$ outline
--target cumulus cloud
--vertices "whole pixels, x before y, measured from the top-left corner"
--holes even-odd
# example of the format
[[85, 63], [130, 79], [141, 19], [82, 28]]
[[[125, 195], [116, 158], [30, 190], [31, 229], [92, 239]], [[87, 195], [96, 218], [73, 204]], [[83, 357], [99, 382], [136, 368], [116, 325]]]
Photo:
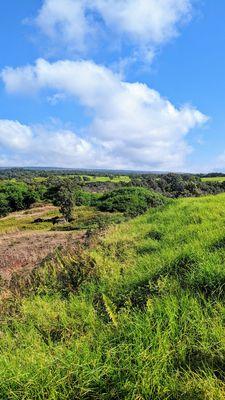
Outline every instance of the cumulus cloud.
[[[28, 92], [32, 90], [46, 90], [54, 96], [58, 93], [71, 96], [84, 107], [92, 112], [92, 121], [85, 131], [85, 139], [78, 145], [80, 139], [76, 136], [76, 145], [70, 146], [71, 150], [70, 159], [75, 167], [92, 165], [92, 157], [104, 167], [152, 169], [182, 169], [186, 157], [191, 150], [185, 137], [191, 129], [206, 122], [208, 118], [193, 107], [186, 105], [179, 109], [145, 84], [121, 81], [119, 76], [108, 69], [89, 61], [59, 61], [52, 64], [40, 58], [34, 66], [29, 66], [14, 69], [10, 68], [3, 70], [1, 75], [6, 87], [9, 92]], [[63, 145], [64, 135], [59, 144], [59, 138], [56, 142], [56, 146], [60, 146], [66, 156], [67, 152]], [[78, 153], [82, 153], [82, 162], [80, 166], [81, 159], [76, 158]], [[39, 142], [45, 139], [39, 135]]]
[[[88, 42], [95, 36], [102, 32], [111, 41], [115, 41], [117, 37], [121, 42], [128, 41], [135, 46], [142, 49], [147, 59], [152, 59], [153, 54], [156, 47], [166, 42], [178, 34], [180, 25], [191, 17], [192, 9], [192, 0], [59, 0], [44, 0], [40, 10], [35, 21], [40, 30], [55, 43], [59, 44], [60, 42], [78, 52], [88, 48]], [[100, 35], [100, 46], [103, 36]]]
[[84, 50], [85, 44], [88, 34], [92, 32], [93, 29], [87, 20], [85, 13], [85, 2], [78, 0], [45, 0], [40, 10], [36, 19], [36, 23], [43, 33], [52, 40], [66, 44], [80, 51]]
[[96, 8], [104, 19], [105, 23], [122, 34], [124, 33], [129, 35], [134, 40], [144, 41], [146, 43], [152, 43], [159, 44], [164, 42], [177, 34], [177, 25], [184, 17], [187, 18], [191, 12], [191, 2], [188, 0], [130, 0], [126, 1], [122, 0], [117, 1], [111, 0], [95, 0], [94, 3]]
[[56, 128], [42, 125], [37, 125], [29, 126], [13, 120], [0, 120], [0, 148], [1, 150], [0, 165], [34, 165], [71, 166], [75, 164], [79, 165], [84, 163], [88, 153], [89, 157], [89, 162], [93, 162], [93, 153], [90, 144], [76, 135], [76, 133], [70, 130], [62, 129], [57, 130]]
[[29, 146], [32, 135], [32, 133], [29, 127], [21, 125], [18, 121], [4, 120], [0, 120], [0, 147], [15, 151], [22, 151], [28, 147], [26, 146]]

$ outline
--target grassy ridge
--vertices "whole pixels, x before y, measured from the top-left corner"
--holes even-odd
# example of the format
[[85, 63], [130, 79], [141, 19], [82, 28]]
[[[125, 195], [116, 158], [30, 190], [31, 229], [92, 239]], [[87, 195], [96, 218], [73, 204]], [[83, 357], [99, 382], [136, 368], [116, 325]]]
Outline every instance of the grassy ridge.
[[212, 197], [180, 199], [161, 209], [153, 210], [138, 218], [111, 228], [95, 249], [83, 251], [76, 257], [56, 260], [55, 265], [48, 264], [26, 285], [22, 285], [22, 293], [3, 305], [0, 341], [0, 399], [34, 400], [38, 399], [59, 400], [71, 399], [140, 400], [173, 399], [198, 400], [225, 399], [224, 367], [225, 359], [225, 271], [224, 267], [225, 251], [225, 194]]

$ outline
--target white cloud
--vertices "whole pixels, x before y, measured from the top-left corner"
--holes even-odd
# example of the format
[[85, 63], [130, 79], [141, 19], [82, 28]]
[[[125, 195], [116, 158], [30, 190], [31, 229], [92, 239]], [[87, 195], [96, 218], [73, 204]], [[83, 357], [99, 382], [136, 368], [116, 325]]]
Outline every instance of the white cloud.
[[191, 2], [188, 0], [120, 0], [95, 0], [94, 3], [97, 9], [103, 18], [106, 24], [117, 30], [121, 34], [126, 33], [134, 40], [144, 41], [146, 43], [152, 43], [159, 44], [164, 42], [177, 34], [177, 24], [185, 17], [189, 16], [191, 11]]
[[52, 40], [65, 43], [80, 51], [84, 50], [86, 37], [94, 29], [89, 25], [85, 15], [85, 2], [78, 0], [45, 0], [40, 10], [36, 19], [36, 23], [41, 30], [46, 35]]
[[[7, 68], [1, 74], [6, 87], [9, 92], [27, 92], [34, 90], [48, 89], [53, 95], [62, 94], [72, 96], [86, 108], [92, 111], [93, 119], [85, 133], [85, 139], [81, 140], [79, 136], [54, 134], [53, 139], [45, 133], [38, 135], [38, 144], [41, 153], [41, 145], [45, 146], [47, 140], [49, 152], [58, 152], [56, 148], [60, 147], [61, 160], [75, 167], [84, 166], [96, 166], [122, 168], [157, 169], [170, 169], [177, 170], [182, 169], [187, 155], [191, 151], [185, 137], [191, 129], [207, 121], [207, 117], [197, 110], [187, 105], [179, 109], [173, 106], [171, 102], [161, 97], [158, 92], [141, 83], [130, 83], [121, 81], [118, 75], [114, 74], [108, 69], [88, 61], [59, 61], [52, 64], [40, 58], [34, 66], [13, 69]], [[44, 156], [47, 160], [52, 156], [43, 148]], [[66, 146], [71, 139], [73, 145]], [[70, 149], [69, 158], [67, 148]]]
[[[100, 32], [104, 33], [104, 37], [108, 36], [110, 43], [110, 47], [112, 47], [112, 40], [115, 45], [116, 37], [127, 44], [127, 40], [132, 44], [142, 49], [147, 59], [152, 59], [154, 48], [166, 42], [178, 34], [180, 25], [191, 17], [192, 9], [192, 0], [59, 0], [44, 0], [35, 22], [43, 33], [58, 46], [61, 43], [74, 50], [81, 51], [88, 48], [88, 41], [93, 46], [93, 35], [96, 37]], [[103, 36], [101, 33], [99, 40], [100, 47]]]
[[21, 124], [17, 121], [5, 120], [0, 120], [0, 147], [15, 151], [22, 151], [27, 148], [30, 144], [32, 133], [30, 128]]
[[0, 165], [35, 165], [70, 166], [75, 164], [79, 166], [85, 163], [87, 155], [89, 155], [89, 162], [93, 162], [93, 152], [90, 144], [76, 135], [73, 131], [64, 129], [57, 130], [55, 126], [49, 127], [41, 125], [36, 125], [30, 126], [11, 120], [0, 120], [0, 148], [1, 150]]

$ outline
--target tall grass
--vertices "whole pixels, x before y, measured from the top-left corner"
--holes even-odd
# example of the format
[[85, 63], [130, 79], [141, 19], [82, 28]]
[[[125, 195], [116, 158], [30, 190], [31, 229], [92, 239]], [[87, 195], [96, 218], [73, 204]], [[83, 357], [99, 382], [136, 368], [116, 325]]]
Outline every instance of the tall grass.
[[152, 210], [142, 216], [128, 222], [112, 227], [96, 247], [82, 251], [74, 256], [56, 260], [54, 264], [49, 263], [34, 272], [31, 277], [15, 281], [7, 300], [2, 304], [2, 319], [0, 337], [0, 399], [34, 400], [38, 399], [59, 400], [91, 399], [116, 400], [156, 400], [160, 399], [210, 400], [225, 399], [225, 267], [225, 194], [195, 199], [178, 199], [163, 208]]

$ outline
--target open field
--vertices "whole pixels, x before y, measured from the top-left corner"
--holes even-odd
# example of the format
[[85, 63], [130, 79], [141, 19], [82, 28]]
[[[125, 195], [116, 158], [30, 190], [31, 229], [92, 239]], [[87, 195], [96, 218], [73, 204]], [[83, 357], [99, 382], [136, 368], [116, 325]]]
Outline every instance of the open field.
[[18, 231], [47, 230], [51, 229], [52, 225], [51, 221], [47, 221], [41, 224], [34, 223], [34, 220], [41, 217], [47, 220], [60, 215], [59, 214], [58, 208], [50, 204], [48, 205], [42, 205], [33, 207], [30, 209], [11, 213], [7, 216], [3, 218], [0, 218], [0, 234], [18, 232]]
[[202, 178], [202, 181], [205, 182], [223, 182], [225, 181], [225, 177], [217, 176], [219, 177], [214, 177]]
[[40, 399], [63, 400], [67, 399], [142, 400], [170, 400], [221, 400], [225, 398], [224, 368], [225, 346], [225, 271], [224, 267], [225, 253], [225, 195], [173, 200], [169, 205], [148, 212], [142, 216], [111, 228], [95, 248], [84, 250], [82, 256], [65, 263], [57, 264], [39, 274], [49, 277], [36, 291], [35, 284], [29, 293], [24, 292], [7, 306], [3, 315], [0, 340], [0, 398], [21, 400]]
[[[77, 245], [83, 240], [84, 234], [77, 232], [62, 232], [52, 231], [53, 225], [50, 219], [59, 215], [59, 209], [49, 204], [45, 205], [40, 205], [27, 210], [12, 213], [5, 217], [0, 219], [0, 274], [4, 279], [8, 279], [12, 273], [26, 270], [30, 270], [40, 263], [44, 259], [54, 253], [56, 249], [60, 248], [66, 250], [67, 248], [75, 250]], [[41, 223], [35, 223], [35, 220], [41, 217], [45, 221]]]
[[[10, 213], [9, 215], [3, 218], [0, 218], [0, 234], [9, 233], [21, 232], [28, 231], [38, 231], [36, 230], [47, 231], [54, 229], [54, 224], [52, 222], [52, 218], [56, 217], [60, 217], [60, 214], [58, 208], [51, 205], [44, 205], [42, 206], [34, 207], [30, 209], [22, 211]], [[85, 207], [75, 207], [73, 214], [74, 221], [73, 222], [74, 229], [78, 229], [81, 224], [84, 224], [96, 216], [105, 214], [99, 212], [92, 207], [83, 206]], [[38, 218], [42, 218], [44, 222], [35, 222]], [[56, 224], [55, 228], [61, 230], [62, 226]]]
[[[69, 231], [65, 230], [63, 225], [54, 225], [51, 219], [60, 216], [58, 209], [50, 204], [43, 204], [27, 210], [12, 213], [5, 217], [0, 219], [0, 275], [4, 278], [9, 278], [12, 273], [32, 269], [48, 256], [53, 255], [57, 248], [63, 249], [64, 252], [68, 250], [76, 252], [77, 246], [82, 243], [85, 235], [86, 225], [98, 215], [104, 213], [99, 213], [92, 208], [88, 207], [80, 207], [74, 209], [74, 218], [73, 225]], [[44, 222], [35, 222], [38, 218], [42, 218]]]

